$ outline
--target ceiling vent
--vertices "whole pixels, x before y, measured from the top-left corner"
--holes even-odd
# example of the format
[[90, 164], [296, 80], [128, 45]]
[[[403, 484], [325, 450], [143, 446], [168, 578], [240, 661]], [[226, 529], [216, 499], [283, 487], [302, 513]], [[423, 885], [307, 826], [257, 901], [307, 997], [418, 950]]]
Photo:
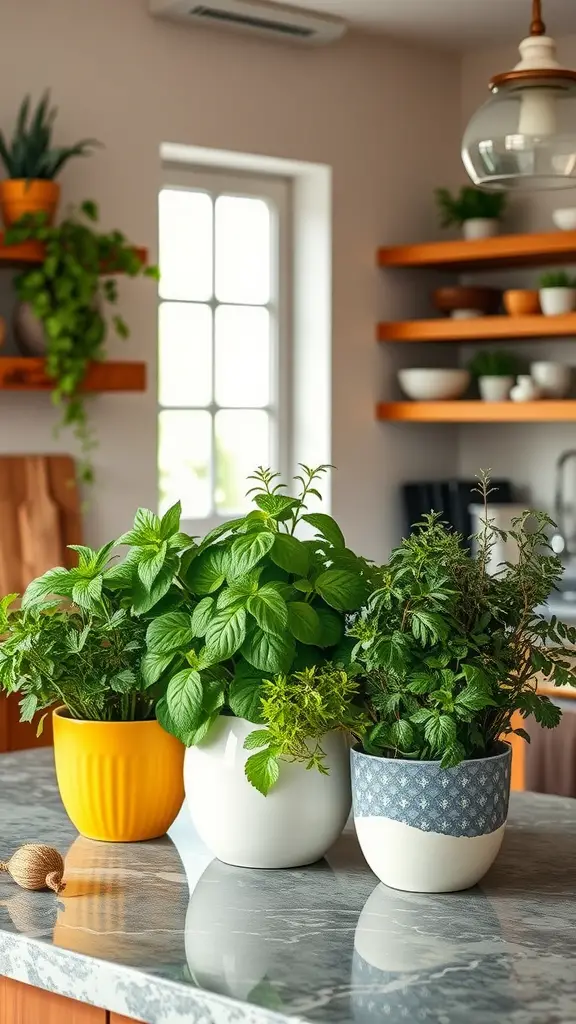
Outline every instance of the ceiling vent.
[[191, 0], [149, 0], [149, 8], [152, 15], [186, 23], [248, 32], [276, 40], [307, 45], [318, 45], [327, 44], [340, 38], [346, 32], [346, 23], [340, 19], [261, 0], [213, 0], [207, 3], [195, 3]]

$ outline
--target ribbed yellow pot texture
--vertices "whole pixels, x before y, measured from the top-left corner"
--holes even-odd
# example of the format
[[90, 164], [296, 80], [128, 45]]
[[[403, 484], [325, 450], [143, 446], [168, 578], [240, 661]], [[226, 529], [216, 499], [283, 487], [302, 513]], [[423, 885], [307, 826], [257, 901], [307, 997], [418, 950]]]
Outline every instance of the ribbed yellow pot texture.
[[82, 835], [89, 839], [112, 842], [134, 842], [155, 838], [164, 834], [176, 818], [184, 799], [183, 776], [184, 746], [164, 730], [156, 720], [137, 722], [99, 722], [72, 719], [63, 707], [53, 712], [54, 748], [57, 780], [62, 801], [73, 824]]

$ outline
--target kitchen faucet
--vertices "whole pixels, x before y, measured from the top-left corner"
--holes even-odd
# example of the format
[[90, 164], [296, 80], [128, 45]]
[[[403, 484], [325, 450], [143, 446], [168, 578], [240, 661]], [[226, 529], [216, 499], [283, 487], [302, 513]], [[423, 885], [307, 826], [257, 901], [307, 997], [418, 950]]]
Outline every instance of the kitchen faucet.
[[554, 518], [558, 527], [551, 539], [551, 545], [555, 553], [569, 557], [576, 555], [576, 535], [574, 528], [569, 529], [567, 522], [569, 512], [574, 516], [575, 509], [573, 501], [568, 500], [566, 490], [566, 467], [568, 462], [576, 459], [576, 449], [564, 451], [559, 457], [556, 464], [556, 476], [554, 510]]

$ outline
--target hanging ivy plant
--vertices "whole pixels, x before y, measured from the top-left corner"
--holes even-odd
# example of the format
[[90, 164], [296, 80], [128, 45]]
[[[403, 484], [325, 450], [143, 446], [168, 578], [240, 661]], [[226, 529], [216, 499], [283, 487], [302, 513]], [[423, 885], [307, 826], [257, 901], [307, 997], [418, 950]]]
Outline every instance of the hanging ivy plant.
[[[80, 478], [85, 483], [93, 483], [93, 471], [89, 453], [97, 444], [88, 420], [85, 402], [81, 387], [91, 362], [103, 360], [109, 323], [105, 314], [106, 306], [116, 304], [118, 299], [117, 273], [133, 277], [141, 274], [158, 279], [158, 269], [147, 265], [120, 231], [100, 232], [94, 227], [100, 218], [95, 202], [87, 201], [56, 226], [48, 226], [45, 213], [27, 214], [6, 232], [5, 244], [10, 245], [33, 241], [41, 243], [46, 251], [43, 263], [20, 272], [14, 281], [19, 300], [30, 305], [34, 314], [42, 323], [46, 338], [46, 373], [54, 382], [52, 397], [55, 404], [63, 407], [62, 425], [71, 427], [81, 446]], [[109, 322], [119, 338], [128, 338], [130, 331], [124, 319], [116, 313]]]

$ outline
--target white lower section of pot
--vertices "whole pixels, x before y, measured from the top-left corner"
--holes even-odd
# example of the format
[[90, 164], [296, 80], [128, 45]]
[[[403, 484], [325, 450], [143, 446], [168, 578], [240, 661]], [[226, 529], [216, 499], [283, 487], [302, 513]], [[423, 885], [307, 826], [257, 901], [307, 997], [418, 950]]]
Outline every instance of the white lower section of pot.
[[463, 235], [466, 240], [475, 240], [493, 237], [499, 234], [499, 223], [498, 219], [488, 218], [472, 218], [463, 222]]
[[458, 891], [476, 885], [489, 869], [498, 854], [504, 836], [505, 824], [492, 833], [473, 837], [457, 837], [426, 831], [389, 818], [367, 816], [355, 818], [355, 827], [362, 851], [370, 867], [380, 880], [392, 888], [411, 892], [434, 893]]
[[510, 396], [510, 392], [515, 382], [514, 376], [481, 376], [478, 381], [479, 389], [482, 400], [488, 402], [499, 402], [508, 400]]
[[187, 750], [184, 767], [184, 780], [188, 806], [196, 829], [203, 842], [219, 860], [236, 866], [259, 868], [287, 868], [310, 864], [321, 858], [338, 838], [347, 820], [351, 805], [349, 746], [345, 734], [335, 732], [327, 734], [320, 743], [326, 754], [325, 764], [330, 774], [324, 775], [299, 763], [282, 761], [278, 781], [266, 798], [247, 781], [244, 771], [245, 762], [253, 751], [245, 751], [243, 746], [246, 736], [259, 727], [243, 719], [221, 716], [203, 742]]

